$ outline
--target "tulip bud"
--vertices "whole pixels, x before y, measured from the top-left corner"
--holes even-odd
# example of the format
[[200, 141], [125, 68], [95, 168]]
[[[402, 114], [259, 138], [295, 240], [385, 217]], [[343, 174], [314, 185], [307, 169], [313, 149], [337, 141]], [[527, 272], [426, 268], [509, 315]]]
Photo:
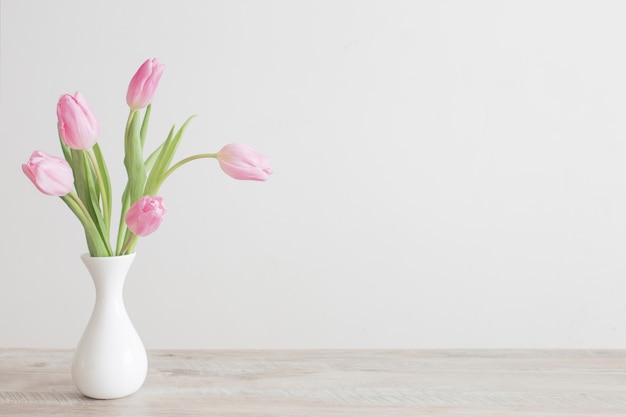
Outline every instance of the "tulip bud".
[[149, 235], [158, 229], [167, 210], [166, 209], [162, 202], [162, 197], [144, 196], [132, 205], [126, 213], [125, 220], [128, 227], [135, 235], [143, 237]]
[[126, 100], [129, 107], [133, 110], [144, 108], [151, 102], [154, 96], [164, 69], [164, 65], [155, 58], [146, 60], [140, 67], [131, 80], [127, 92]]
[[64, 159], [35, 150], [32, 154], [28, 162], [22, 165], [22, 169], [25, 174], [42, 193], [53, 196], [63, 196], [69, 193], [73, 188], [73, 184], [74, 180], [72, 170], [68, 163]]
[[269, 159], [249, 146], [244, 144], [233, 143], [225, 146], [217, 153], [217, 158], [221, 168], [227, 174], [233, 178], [241, 180], [245, 180], [266, 181], [272, 173], [272, 170]]
[[57, 106], [58, 130], [63, 141], [69, 148], [80, 150], [87, 150], [91, 149], [98, 139], [100, 131], [99, 124], [89, 105], [81, 94], [77, 92], [74, 96], [67, 94], [63, 95], [59, 100]]

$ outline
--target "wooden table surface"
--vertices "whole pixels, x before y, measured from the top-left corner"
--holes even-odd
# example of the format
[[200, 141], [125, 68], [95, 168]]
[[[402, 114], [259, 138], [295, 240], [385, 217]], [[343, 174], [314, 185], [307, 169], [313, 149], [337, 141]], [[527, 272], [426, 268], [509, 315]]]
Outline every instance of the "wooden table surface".
[[0, 416], [151, 416], [229, 416], [281, 416], [288, 417], [311, 416], [371, 416], [522, 417], [583, 416], [587, 417], [626, 416], [626, 351], [606, 350], [583, 351], [563, 350], [381, 350], [149, 351], [149, 372], [144, 386], [135, 394], [118, 400], [90, 400], [75, 391], [70, 374], [71, 351], [0, 349]]

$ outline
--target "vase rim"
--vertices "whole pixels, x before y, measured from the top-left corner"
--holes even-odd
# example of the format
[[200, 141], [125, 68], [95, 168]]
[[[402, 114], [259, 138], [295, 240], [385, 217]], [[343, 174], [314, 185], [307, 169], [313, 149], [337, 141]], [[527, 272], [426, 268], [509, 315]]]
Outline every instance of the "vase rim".
[[106, 256], [94, 257], [92, 256], [88, 253], [83, 253], [80, 257], [83, 259], [102, 259], [113, 258], [118, 259], [134, 257], [137, 254], [133, 252], [133, 253], [128, 254], [124, 255]]

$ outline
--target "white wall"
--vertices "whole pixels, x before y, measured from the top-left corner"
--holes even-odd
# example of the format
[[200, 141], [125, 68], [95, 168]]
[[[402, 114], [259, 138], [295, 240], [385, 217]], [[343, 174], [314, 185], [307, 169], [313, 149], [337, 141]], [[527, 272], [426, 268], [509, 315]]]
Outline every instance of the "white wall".
[[55, 104], [61, 93], [83, 92], [102, 123], [102, 143], [118, 194], [123, 186], [122, 137], [127, 111], [124, 99], [128, 81], [144, 58], [158, 57], [167, 67], [156, 97], [149, 140], [154, 147], [172, 126], [197, 113], [178, 155], [216, 151], [226, 142], [246, 142], [270, 156], [276, 173], [268, 183], [240, 183], [225, 176], [213, 161], [203, 161], [179, 171], [162, 190], [169, 211], [160, 231], [142, 241], [125, 291], [129, 313], [148, 348], [529, 347], [626, 347], [626, 3], [619, 1], [159, 1], [1, 0], [0, 122], [2, 190], [0, 249], [0, 347], [74, 347], [94, 305], [92, 285], [79, 256], [86, 248], [79, 223], [59, 199], [39, 194], [19, 169], [34, 149], [60, 154], [55, 128]]

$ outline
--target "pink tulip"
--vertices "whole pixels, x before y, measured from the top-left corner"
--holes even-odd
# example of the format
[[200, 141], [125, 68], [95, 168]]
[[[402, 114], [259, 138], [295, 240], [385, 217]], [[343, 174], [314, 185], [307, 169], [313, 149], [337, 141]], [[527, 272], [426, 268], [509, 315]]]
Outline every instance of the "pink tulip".
[[155, 58], [146, 60], [140, 67], [131, 80], [127, 92], [126, 100], [129, 107], [133, 110], [144, 108], [151, 102], [154, 96], [164, 69], [164, 65]]
[[162, 202], [162, 197], [144, 196], [132, 205], [127, 212], [125, 220], [128, 227], [136, 236], [145, 236], [149, 235], [158, 229], [166, 212], [166, 209]]
[[68, 163], [64, 159], [35, 150], [32, 154], [28, 162], [22, 165], [22, 169], [25, 174], [42, 193], [53, 196], [63, 196], [69, 193], [73, 188], [73, 184], [74, 180], [72, 170]]
[[225, 146], [217, 153], [217, 158], [221, 167], [224, 172], [233, 178], [241, 180], [245, 180], [266, 181], [272, 173], [272, 170], [269, 159], [249, 146], [244, 144], [233, 143]]
[[95, 144], [99, 136], [100, 130], [98, 121], [94, 115], [89, 105], [81, 94], [77, 92], [74, 96], [67, 94], [63, 95], [59, 100], [57, 106], [57, 113], [59, 133], [64, 143], [70, 148], [80, 150], [88, 150]]

